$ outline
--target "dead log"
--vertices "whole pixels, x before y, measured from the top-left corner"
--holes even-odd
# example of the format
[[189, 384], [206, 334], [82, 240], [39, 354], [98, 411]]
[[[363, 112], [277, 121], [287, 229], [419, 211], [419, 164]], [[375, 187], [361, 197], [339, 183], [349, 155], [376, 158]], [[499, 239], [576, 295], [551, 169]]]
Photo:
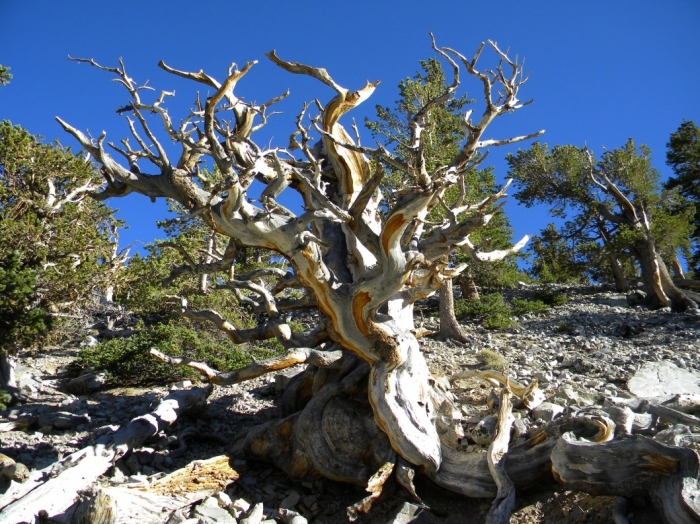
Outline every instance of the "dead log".
[[96, 444], [78, 451], [49, 467], [32, 472], [29, 479], [23, 484], [13, 484], [0, 499], [0, 506], [3, 522], [33, 522], [42, 510], [52, 517], [71, 512], [71, 508], [78, 498], [78, 492], [86, 490], [120, 458], [131, 449], [141, 446], [144, 442], [175, 422], [180, 414], [203, 408], [212, 389], [211, 387], [175, 391], [164, 398], [152, 413], [134, 418], [129, 423], [115, 431], [98, 438]]
[[81, 502], [73, 513], [70, 519], [70, 524], [124, 524], [137, 522], [153, 524], [171, 522], [182, 522], [186, 520], [192, 502], [190, 501], [122, 487], [97, 487]]
[[230, 467], [230, 462], [228, 456], [219, 456], [205, 460], [198, 460], [153, 482], [150, 486], [134, 488], [114, 487], [99, 487], [91, 490], [89, 494], [83, 495], [72, 516], [71, 524], [115, 524], [141, 522], [156, 524], [186, 520], [189, 516], [190, 507], [208, 497], [213, 496], [225, 490], [229, 483], [238, 479], [238, 473]]

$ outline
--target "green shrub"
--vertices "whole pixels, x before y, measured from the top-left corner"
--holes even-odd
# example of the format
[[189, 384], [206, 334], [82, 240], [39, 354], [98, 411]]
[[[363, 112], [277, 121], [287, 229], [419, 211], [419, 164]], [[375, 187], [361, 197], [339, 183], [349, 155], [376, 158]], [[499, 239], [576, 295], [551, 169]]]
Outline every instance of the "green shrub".
[[494, 293], [492, 294], [486, 294], [477, 299], [472, 298], [456, 300], [454, 305], [456, 317], [483, 317], [487, 315], [501, 313], [510, 314], [510, 308], [501, 294]]
[[483, 322], [484, 329], [495, 330], [507, 330], [517, 326], [517, 322], [508, 314], [503, 314], [497, 313], [486, 317]]
[[566, 322], [562, 322], [562, 323], [558, 325], [555, 329], [556, 332], [564, 334], [568, 334], [573, 333], [574, 329], [571, 325]]
[[0, 390], [0, 411], [7, 409], [8, 404], [10, 403], [12, 399], [11, 395], [4, 390]]
[[484, 295], [479, 299], [463, 299], [455, 301], [455, 313], [457, 317], [464, 318], [471, 318], [477, 321], [481, 321], [482, 325], [487, 329], [508, 329], [514, 326], [515, 322], [512, 318], [512, 309], [509, 304], [505, 301], [502, 295], [496, 293]]
[[542, 302], [552, 307], [564, 305], [568, 303], [568, 298], [566, 294], [558, 292], [554, 290], [550, 289], [540, 289], [533, 294], [534, 299]]
[[37, 272], [31, 269], [24, 267], [17, 250], [0, 259], [0, 350], [12, 354], [16, 353], [20, 348], [34, 345], [42, 339], [51, 327], [52, 317], [44, 310], [36, 306], [36, 284]]
[[484, 295], [479, 299], [463, 299], [455, 301], [455, 313], [457, 317], [471, 319], [482, 324], [484, 328], [492, 330], [505, 330], [514, 328], [517, 324], [513, 317], [517, 315], [523, 315], [527, 313], [542, 313], [551, 307], [543, 300], [529, 300], [514, 298], [509, 304], [502, 295], [494, 293]]
[[477, 355], [477, 359], [486, 366], [491, 369], [500, 370], [506, 368], [508, 365], [508, 361], [499, 353], [495, 351], [488, 349], [482, 349]]
[[74, 374], [87, 368], [106, 372], [112, 385], [138, 385], [169, 382], [183, 378], [199, 377], [199, 373], [185, 366], [175, 366], [161, 362], [149, 354], [151, 346], [170, 356], [185, 356], [197, 361], [202, 361], [221, 371], [239, 368], [252, 362], [252, 358], [261, 359], [267, 358], [280, 351], [274, 347], [252, 347], [247, 353], [226, 340], [213, 340], [208, 333], [180, 325], [160, 323], [145, 329], [134, 336], [112, 339], [92, 347], [82, 348], [73, 366]]
[[512, 305], [514, 314], [519, 315], [523, 315], [529, 313], [542, 313], [551, 307], [541, 300], [532, 300], [513, 298], [512, 301]]

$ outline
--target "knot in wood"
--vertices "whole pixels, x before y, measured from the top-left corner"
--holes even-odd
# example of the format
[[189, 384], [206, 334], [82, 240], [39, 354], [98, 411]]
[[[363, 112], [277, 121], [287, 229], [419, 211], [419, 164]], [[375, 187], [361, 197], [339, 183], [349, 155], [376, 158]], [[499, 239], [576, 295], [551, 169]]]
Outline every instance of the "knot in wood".
[[370, 331], [368, 338], [372, 344], [374, 352], [378, 359], [385, 363], [392, 364], [393, 367], [400, 365], [403, 361], [400, 350], [400, 344], [398, 340], [376, 326], [376, 324], [370, 320], [368, 326]]

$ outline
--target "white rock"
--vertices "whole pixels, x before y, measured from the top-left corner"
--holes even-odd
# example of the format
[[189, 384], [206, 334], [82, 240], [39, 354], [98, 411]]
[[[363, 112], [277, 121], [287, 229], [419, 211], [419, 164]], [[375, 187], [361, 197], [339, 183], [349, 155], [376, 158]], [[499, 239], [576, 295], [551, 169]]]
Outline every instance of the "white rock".
[[631, 393], [642, 398], [670, 398], [678, 394], [700, 394], [700, 373], [682, 369], [667, 361], [659, 362], [646, 362], [628, 382], [628, 388]]
[[535, 420], [542, 420], [545, 422], [550, 422], [557, 416], [565, 411], [564, 407], [560, 405], [548, 402], [545, 402], [533, 410], [532, 417]]
[[235, 499], [229, 507], [230, 513], [236, 518], [240, 518], [244, 514], [250, 509], [250, 503], [244, 499]]
[[232, 501], [230, 497], [224, 492], [220, 492], [215, 495], [215, 497], [219, 506], [224, 508], [228, 508], [232, 505]]

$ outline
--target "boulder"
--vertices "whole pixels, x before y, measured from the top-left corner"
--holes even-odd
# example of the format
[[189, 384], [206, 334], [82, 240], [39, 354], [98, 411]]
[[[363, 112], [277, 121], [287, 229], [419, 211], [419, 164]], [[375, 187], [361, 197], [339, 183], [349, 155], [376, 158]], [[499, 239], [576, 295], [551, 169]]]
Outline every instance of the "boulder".
[[654, 399], [661, 401], [667, 400], [679, 394], [700, 394], [700, 374], [696, 372], [682, 369], [668, 361], [647, 362], [628, 380], [628, 390], [634, 395], [641, 398]]

